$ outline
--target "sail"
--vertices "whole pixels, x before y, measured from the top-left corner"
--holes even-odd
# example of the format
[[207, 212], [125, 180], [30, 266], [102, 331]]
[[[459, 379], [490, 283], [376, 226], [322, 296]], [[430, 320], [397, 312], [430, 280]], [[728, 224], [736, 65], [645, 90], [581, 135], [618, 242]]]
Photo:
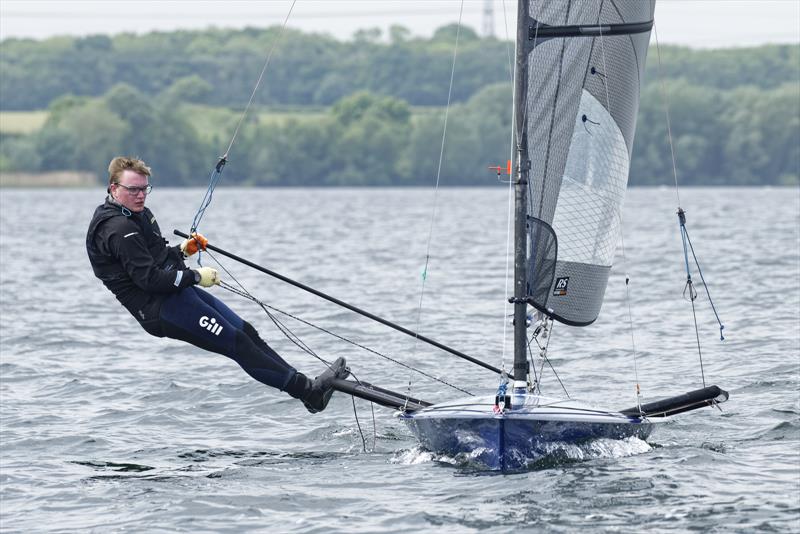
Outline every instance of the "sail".
[[628, 178], [641, 85], [654, 11], [654, 0], [532, 0], [529, 5], [527, 27], [525, 82], [522, 86], [526, 92], [523, 108], [517, 110], [517, 124], [521, 125], [521, 142], [528, 159], [527, 223], [528, 246], [527, 299], [533, 306], [564, 323], [581, 326], [592, 323], [599, 314], [620, 233], [620, 217]]

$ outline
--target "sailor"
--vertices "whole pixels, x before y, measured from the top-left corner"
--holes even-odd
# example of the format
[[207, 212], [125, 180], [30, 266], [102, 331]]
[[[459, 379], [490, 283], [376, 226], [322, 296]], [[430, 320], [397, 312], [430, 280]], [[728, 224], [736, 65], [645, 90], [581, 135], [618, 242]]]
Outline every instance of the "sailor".
[[106, 201], [96, 209], [88, 230], [86, 240], [87, 251], [94, 273], [136, 319], [145, 331], [155, 336], [181, 340], [206, 350], [224, 355], [234, 360], [253, 378], [301, 400], [310, 413], [324, 410], [333, 392], [332, 384], [333, 378], [345, 378], [349, 373], [344, 358], [339, 358], [321, 375], [313, 381], [286, 362], [260, 337], [252, 325], [242, 319], [221, 301], [197, 286], [207, 288], [220, 283], [218, 272], [209, 266], [190, 270], [184, 262], [185, 258], [205, 249], [208, 240], [199, 233], [171, 248], [163, 237], [153, 214], [144, 204], [152, 188], [149, 183], [150, 169], [140, 158], [116, 157], [109, 164], [109, 182]]

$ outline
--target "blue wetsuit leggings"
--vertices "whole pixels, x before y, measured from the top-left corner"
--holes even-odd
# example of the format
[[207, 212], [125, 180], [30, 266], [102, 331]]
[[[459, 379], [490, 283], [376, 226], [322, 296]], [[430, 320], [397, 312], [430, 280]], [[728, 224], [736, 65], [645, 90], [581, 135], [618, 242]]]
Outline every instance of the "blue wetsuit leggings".
[[206, 350], [224, 355], [234, 360], [253, 378], [265, 384], [283, 390], [294, 390], [293, 378], [299, 373], [262, 340], [255, 329], [213, 295], [199, 288], [191, 286], [169, 296], [163, 301], [160, 311], [160, 322], [161, 330], [166, 337], [184, 341]]

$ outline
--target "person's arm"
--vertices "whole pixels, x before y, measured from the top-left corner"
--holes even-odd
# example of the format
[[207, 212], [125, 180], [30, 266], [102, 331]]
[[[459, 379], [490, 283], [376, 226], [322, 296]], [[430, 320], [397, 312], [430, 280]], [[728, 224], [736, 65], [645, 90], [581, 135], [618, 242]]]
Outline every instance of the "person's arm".
[[134, 283], [142, 289], [149, 292], [162, 293], [176, 292], [196, 283], [195, 272], [189, 269], [165, 270], [156, 265], [146, 245], [140, 229], [137, 225], [128, 219], [115, 218], [104, 224], [109, 250], [114, 257], [118, 259]]

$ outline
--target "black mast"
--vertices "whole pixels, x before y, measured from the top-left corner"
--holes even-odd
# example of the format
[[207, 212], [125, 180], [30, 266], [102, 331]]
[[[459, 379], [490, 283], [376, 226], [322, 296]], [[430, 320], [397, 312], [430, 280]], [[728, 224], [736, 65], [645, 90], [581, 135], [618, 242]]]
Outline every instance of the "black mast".
[[528, 83], [528, 38], [529, 0], [519, 0], [518, 4], [513, 113], [514, 117], [513, 137], [515, 162], [515, 222], [514, 245], [514, 296], [512, 300], [514, 307], [514, 387], [527, 386], [528, 365], [527, 354], [527, 330], [526, 326], [527, 306], [527, 282], [526, 277], [527, 265], [527, 197], [529, 170], [530, 165], [528, 157], [526, 127], [526, 107]]

